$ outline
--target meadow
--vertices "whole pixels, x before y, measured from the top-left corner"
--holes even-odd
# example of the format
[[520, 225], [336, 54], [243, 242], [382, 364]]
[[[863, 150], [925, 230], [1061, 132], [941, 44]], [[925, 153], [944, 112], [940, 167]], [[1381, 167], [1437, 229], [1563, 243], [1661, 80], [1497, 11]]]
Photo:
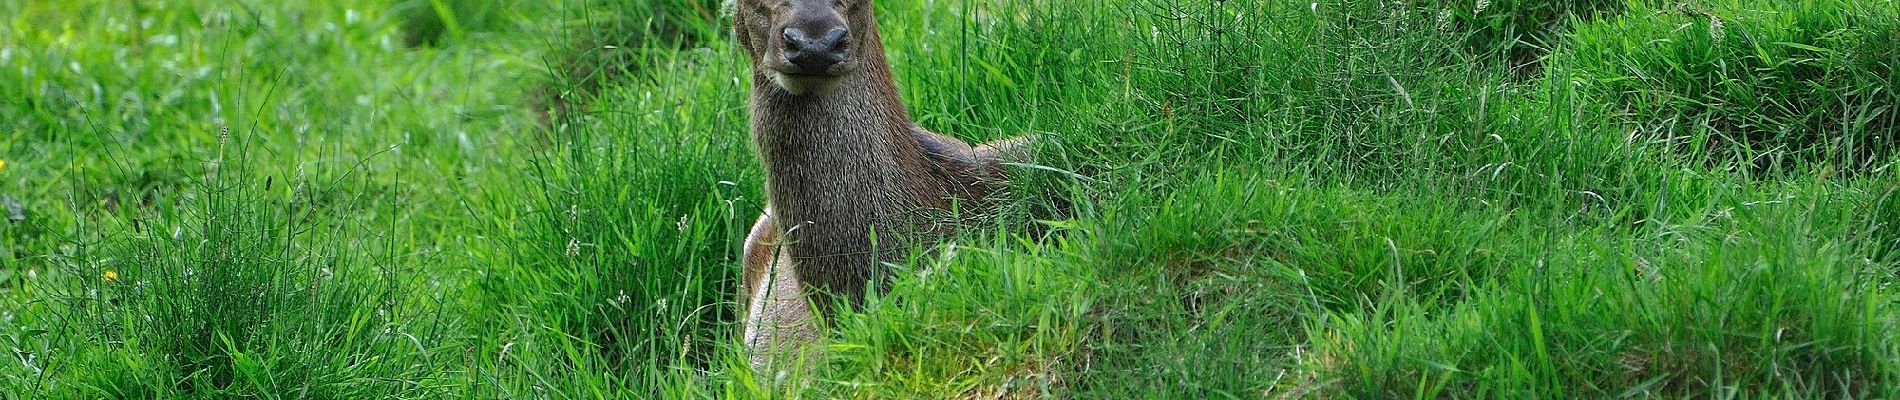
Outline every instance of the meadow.
[[586, 0], [523, 5], [460, 0], [208, 1], [0, 0], [0, 299], [0, 399], [157, 398], [1900, 398], [1900, 74], [1900, 5], [1891, 0], [1317, 0], [878, 0], [877, 15], [899, 88], [920, 125], [973, 142], [1029, 134], [1044, 138], [1035, 162], [1014, 167], [1010, 201], [938, 250], [897, 265], [888, 291], [830, 322], [822, 359], [804, 385], [777, 385], [749, 370], [738, 337], [739, 245], [765, 199], [747, 132], [748, 62], [731, 41], [729, 5], [717, 0]]

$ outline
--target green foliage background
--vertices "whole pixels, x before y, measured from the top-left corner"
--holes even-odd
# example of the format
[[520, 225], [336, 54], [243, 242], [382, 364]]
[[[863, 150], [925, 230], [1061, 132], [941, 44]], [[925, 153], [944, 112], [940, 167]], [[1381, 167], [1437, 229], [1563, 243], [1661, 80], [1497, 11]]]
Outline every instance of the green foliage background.
[[1900, 177], [1894, 147], [1900, 8], [1890, 0], [1473, 1], [1085, 0], [876, 2], [898, 85], [919, 124], [974, 142], [1030, 133], [1044, 138], [1037, 163], [1018, 168], [1009, 205], [936, 253], [903, 263], [889, 291], [829, 327], [826, 355], [799, 386], [749, 372], [737, 338], [737, 248], [765, 199], [746, 129], [747, 61], [730, 43], [729, 5], [709, 0], [609, 0], [524, 4], [437, 0], [0, 2], [0, 347], [0, 398], [1397, 398], [1713, 397], [1876, 398], [1900, 396], [1894, 278], [1900, 255]]

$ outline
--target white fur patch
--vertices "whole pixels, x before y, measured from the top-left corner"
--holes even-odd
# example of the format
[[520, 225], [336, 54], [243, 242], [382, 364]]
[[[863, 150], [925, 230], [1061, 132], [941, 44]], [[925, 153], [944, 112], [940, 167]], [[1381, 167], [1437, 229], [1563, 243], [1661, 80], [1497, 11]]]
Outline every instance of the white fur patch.
[[794, 95], [826, 94], [833, 90], [841, 79], [836, 77], [796, 77], [773, 71], [770, 75], [774, 83], [781, 88]]

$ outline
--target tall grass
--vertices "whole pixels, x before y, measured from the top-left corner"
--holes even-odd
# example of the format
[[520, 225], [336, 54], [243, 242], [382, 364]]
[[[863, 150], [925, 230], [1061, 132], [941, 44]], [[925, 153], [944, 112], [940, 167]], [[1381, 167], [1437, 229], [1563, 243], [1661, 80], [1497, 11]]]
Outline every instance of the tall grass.
[[[60, 323], [84, 328], [69, 333], [95, 346], [67, 350], [91, 356], [52, 366], [45, 372], [68, 378], [70, 386], [36, 394], [52, 396], [73, 389], [114, 397], [166, 397], [184, 395], [291, 395], [326, 397], [413, 393], [423, 388], [399, 383], [428, 373], [418, 369], [394, 375], [386, 382], [352, 382], [359, 369], [389, 367], [379, 360], [344, 362], [335, 355], [418, 351], [411, 346], [434, 338], [435, 328], [411, 328], [400, 323], [430, 310], [411, 305], [401, 265], [409, 262], [394, 244], [405, 232], [395, 224], [363, 230], [334, 222], [330, 213], [349, 209], [386, 210], [400, 200], [363, 191], [361, 172], [315, 163], [305, 176], [275, 176], [249, 169], [259, 151], [250, 148], [249, 139], [224, 136], [216, 153], [204, 155], [218, 169], [176, 204], [161, 204], [150, 212], [126, 212], [132, 229], [123, 236], [107, 235], [97, 248], [80, 247], [60, 272], [71, 273], [80, 292], [51, 291], [51, 299], [72, 308]], [[323, 198], [313, 188], [332, 185], [361, 194]]]
[[1560, 62], [1590, 93], [1651, 138], [1718, 163], [1733, 163], [1758, 171], [1776, 171], [1818, 164], [1854, 172], [1884, 166], [1893, 149], [1896, 100], [1894, 66], [1900, 63], [1900, 48], [1892, 40], [1900, 31], [1900, 15], [1891, 2], [1820, 0], [1771, 3], [1741, 2], [1705, 2], [1666, 8], [1639, 7], [1623, 18], [1581, 26]]
[[725, 38], [729, 19], [723, 2], [708, 0], [589, 0], [560, 7], [548, 27], [535, 32], [546, 36], [544, 45], [553, 49], [543, 61], [551, 71], [530, 93], [546, 124], [569, 122], [575, 108], [585, 108], [606, 89], [632, 79], [637, 75], [659, 73], [652, 61], [686, 49], [694, 49]]
[[522, 326], [525, 335], [552, 328], [561, 335], [547, 338], [580, 351], [564, 355], [580, 373], [608, 373], [601, 390], [657, 397], [670, 387], [689, 384], [674, 368], [709, 368], [724, 362], [737, 307], [732, 303], [739, 244], [763, 206], [757, 169], [744, 139], [744, 115], [735, 106], [746, 91], [735, 79], [681, 79], [690, 74], [722, 75], [741, 66], [736, 59], [684, 53], [675, 58], [652, 60], [640, 67], [683, 71], [667, 79], [646, 78], [604, 95], [624, 103], [608, 103], [576, 117], [555, 133], [554, 151], [531, 160], [538, 185], [528, 204], [533, 218], [523, 223], [515, 258], [532, 284], [496, 289], [533, 300], [536, 316], [556, 322], [551, 326]]
[[444, 207], [470, 195], [462, 186], [440, 184], [491, 170], [504, 152], [491, 152], [489, 133], [526, 113], [497, 111], [489, 86], [466, 79], [503, 68], [510, 58], [483, 57], [479, 48], [450, 54], [401, 49], [382, 11], [364, 4], [281, 5], [265, 8], [190, 3], [58, 4], [9, 2], [0, 58], [5, 71], [4, 148], [6, 193], [16, 194], [23, 219], [0, 226], [7, 247], [6, 338], [15, 362], [5, 363], [5, 394], [25, 398], [148, 397], [428, 397], [442, 394], [438, 373], [449, 369], [460, 327], [443, 310], [465, 250], [442, 248], [482, 221], [444, 218], [464, 212]]

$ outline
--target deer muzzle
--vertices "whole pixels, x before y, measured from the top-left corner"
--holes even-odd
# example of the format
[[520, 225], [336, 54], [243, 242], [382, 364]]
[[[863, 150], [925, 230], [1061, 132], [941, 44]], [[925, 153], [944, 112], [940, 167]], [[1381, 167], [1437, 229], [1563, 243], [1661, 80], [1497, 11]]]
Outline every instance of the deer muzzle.
[[780, 71], [788, 74], [801, 75], [836, 75], [833, 68], [844, 62], [848, 56], [849, 38], [848, 31], [843, 28], [832, 28], [822, 34], [816, 35], [796, 27], [789, 27], [783, 30], [784, 55], [786, 62], [791, 66], [795, 67], [795, 71]]

